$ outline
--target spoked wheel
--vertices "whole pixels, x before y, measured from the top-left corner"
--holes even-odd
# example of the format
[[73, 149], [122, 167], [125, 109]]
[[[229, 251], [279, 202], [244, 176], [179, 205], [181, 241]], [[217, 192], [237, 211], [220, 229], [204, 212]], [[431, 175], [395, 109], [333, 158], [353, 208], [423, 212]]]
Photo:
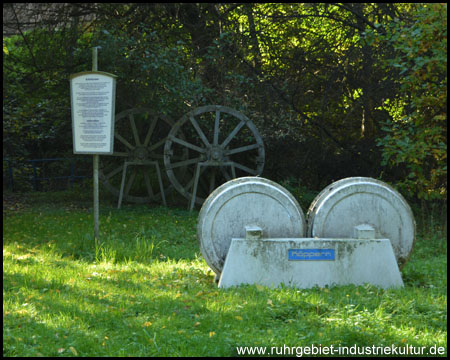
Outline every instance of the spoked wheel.
[[[170, 190], [171, 185], [163, 171], [163, 148], [168, 134], [174, 123], [169, 117], [155, 113], [147, 108], [136, 108], [123, 111], [115, 116], [115, 136], [114, 153], [109, 156], [102, 156], [99, 175], [105, 187], [115, 196], [119, 197], [123, 178], [123, 200], [136, 203], [158, 202], [164, 199], [162, 195]], [[125, 165], [127, 165], [126, 177], [122, 177]], [[161, 193], [160, 178], [165, 192]], [[158, 166], [162, 177], [158, 177]], [[183, 153], [180, 154], [182, 160]]]
[[[201, 205], [209, 194], [216, 188], [225, 182], [237, 177], [260, 175], [263, 170], [265, 158], [264, 145], [262, 139], [255, 126], [245, 115], [231, 108], [217, 105], [211, 105], [198, 108], [184, 115], [172, 128], [165, 143], [164, 152], [164, 163], [168, 178], [177, 190], [190, 201], [191, 210], [195, 203]], [[180, 160], [187, 153], [187, 158]]]

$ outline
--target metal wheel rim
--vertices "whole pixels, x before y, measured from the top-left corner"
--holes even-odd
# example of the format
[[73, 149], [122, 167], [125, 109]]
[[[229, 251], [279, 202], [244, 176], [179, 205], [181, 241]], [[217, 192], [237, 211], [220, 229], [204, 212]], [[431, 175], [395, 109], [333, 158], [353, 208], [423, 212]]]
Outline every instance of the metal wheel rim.
[[[197, 108], [189, 112], [177, 121], [171, 130], [167, 138], [164, 149], [164, 164], [168, 178], [178, 192], [188, 199], [192, 199], [194, 183], [194, 175], [184, 182], [180, 181], [174, 171], [176, 167], [183, 166], [190, 167], [192, 173], [195, 174], [192, 169], [196, 167], [199, 163], [209, 162], [214, 163], [215, 150], [220, 153], [218, 163], [233, 163], [234, 167], [247, 174], [241, 176], [256, 176], [261, 174], [264, 167], [265, 155], [264, 144], [260, 135], [257, 129], [251, 120], [243, 114], [236, 110], [225, 106], [215, 105], [210, 105]], [[222, 142], [219, 140], [219, 136], [223, 136], [219, 129], [222, 118], [220, 118], [222, 113], [237, 119], [238, 123]], [[196, 117], [206, 113], [214, 113], [213, 132], [213, 136], [207, 137], [197, 121]], [[230, 144], [243, 129], [248, 130], [252, 135], [252, 144], [241, 147], [229, 149]], [[172, 161], [173, 149], [175, 144], [189, 150], [195, 157], [188, 158], [184, 163]], [[245, 152], [250, 152], [252, 151], [257, 152], [254, 163], [254, 167], [251, 168], [233, 160], [233, 155], [240, 155]], [[183, 126], [194, 128], [197, 135], [200, 141], [196, 144], [181, 141], [179, 133], [183, 133], [182, 130]], [[234, 178], [226, 165], [222, 167], [218, 165], [218, 169], [214, 175], [218, 174], [228, 181]], [[205, 197], [197, 194], [195, 199], [195, 203], [201, 205], [209, 194], [221, 183], [214, 186], [210, 186], [210, 190]], [[206, 167], [201, 166], [200, 177], [202, 177]], [[229, 157], [230, 161], [223, 161]], [[209, 179], [212, 184], [213, 180]]]
[[[116, 144], [120, 143], [123, 151], [114, 150], [113, 154], [107, 157], [115, 157], [118, 159], [117, 164], [113, 168], [105, 169], [105, 163], [110, 159], [100, 158], [100, 163], [99, 176], [102, 181], [105, 188], [115, 196], [119, 197], [119, 190], [120, 186], [115, 185], [112, 180], [118, 181], [121, 177], [125, 161], [133, 161], [137, 160], [146, 161], [158, 161], [162, 174], [163, 154], [163, 149], [166, 138], [165, 136], [155, 142], [150, 142], [151, 138], [157, 133], [160, 120], [166, 124], [168, 129], [172, 128], [174, 121], [167, 116], [156, 113], [150, 109], [145, 107], [124, 110], [115, 116], [115, 132], [114, 137]], [[127, 169], [127, 177], [126, 188], [123, 200], [135, 203], [148, 203], [154, 201], [158, 201], [162, 200], [159, 185], [151, 186], [147, 171], [156, 172], [155, 167], [143, 166], [134, 166]], [[147, 194], [140, 196], [127, 194], [133, 186], [135, 177], [140, 171], [144, 175], [146, 191], [152, 192], [153, 196]], [[145, 114], [150, 120], [147, 129], [144, 134], [138, 132], [135, 117]], [[132, 134], [126, 137], [118, 131], [118, 124], [122, 124], [128, 119]], [[169, 192], [173, 185], [163, 183], [165, 193]]]

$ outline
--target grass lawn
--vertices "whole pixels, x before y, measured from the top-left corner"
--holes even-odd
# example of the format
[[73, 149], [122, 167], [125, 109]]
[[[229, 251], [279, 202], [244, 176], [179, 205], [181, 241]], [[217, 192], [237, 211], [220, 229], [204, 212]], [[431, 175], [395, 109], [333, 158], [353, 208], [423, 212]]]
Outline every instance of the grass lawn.
[[197, 212], [190, 213], [181, 209], [128, 205], [117, 211], [114, 204], [101, 201], [100, 216], [100, 243], [94, 244], [91, 194], [65, 193], [35, 193], [4, 203], [3, 222], [3, 356], [237, 356], [239, 346], [256, 346], [266, 353], [300, 355], [299, 347], [345, 347], [357, 346], [380, 352], [373, 346], [416, 351], [422, 346], [426, 352], [440, 347], [447, 355], [447, 241], [445, 231], [435, 223], [431, 229], [418, 226], [418, 237], [410, 260], [402, 271], [405, 289], [382, 290], [372, 286], [348, 286], [302, 290], [286, 287], [273, 289], [260, 286], [243, 286], [226, 290], [218, 289], [214, 282], [214, 275], [201, 256], [196, 235]]

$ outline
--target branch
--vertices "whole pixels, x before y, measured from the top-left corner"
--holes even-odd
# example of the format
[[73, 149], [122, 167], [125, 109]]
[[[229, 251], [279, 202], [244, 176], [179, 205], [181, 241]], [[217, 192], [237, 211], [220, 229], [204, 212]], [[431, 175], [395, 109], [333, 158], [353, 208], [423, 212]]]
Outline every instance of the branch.
[[[374, 30], [384, 35], [387, 34], [385, 30], [381, 25], [377, 27], [372, 23], [365, 17], [364, 16], [353, 9], [345, 3], [344, 4], [332, 3], [332, 4], [349, 12], [355, 16], [357, 18], [370, 27]], [[365, 29], [361, 29], [362, 31]]]
[[22, 30], [20, 26], [20, 22], [19, 21], [18, 16], [15, 9], [14, 4], [11, 7], [12, 10], [14, 14], [15, 20], [16, 18], [17, 28], [21, 35], [31, 56], [33, 62], [33, 66], [39, 71], [42, 71], [39, 66], [38, 66], [32, 50], [30, 45]]
[[[323, 124], [323, 118], [318, 119], [309, 117], [298, 108], [294, 102], [292, 97], [290, 101], [284, 91], [279, 88], [269, 80], [265, 80], [276, 92], [280, 98], [282, 100], [292, 108], [295, 112], [299, 114], [302, 119], [307, 121], [314, 126], [318, 128], [322, 131], [339, 147], [343, 150], [353, 155], [362, 159], [366, 162], [372, 165], [374, 164], [372, 161], [363, 157], [355, 151], [347, 146], [333, 135], [330, 130], [326, 128]], [[259, 72], [241, 56], [237, 52], [236, 54], [246, 66], [247, 65], [250, 69], [257, 77], [262, 78], [262, 74]]]

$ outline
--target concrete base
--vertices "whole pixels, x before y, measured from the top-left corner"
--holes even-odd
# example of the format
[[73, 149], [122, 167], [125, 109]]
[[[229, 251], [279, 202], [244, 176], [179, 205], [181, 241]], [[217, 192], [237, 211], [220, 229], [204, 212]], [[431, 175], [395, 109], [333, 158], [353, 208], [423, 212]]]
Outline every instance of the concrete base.
[[276, 287], [282, 284], [302, 288], [306, 288], [353, 284], [358, 285], [369, 283], [383, 288], [400, 287], [404, 286], [391, 244], [388, 239], [313, 239], [309, 238], [293, 239], [232, 239], [218, 285], [221, 289], [242, 284], [258, 284], [272, 287]]

